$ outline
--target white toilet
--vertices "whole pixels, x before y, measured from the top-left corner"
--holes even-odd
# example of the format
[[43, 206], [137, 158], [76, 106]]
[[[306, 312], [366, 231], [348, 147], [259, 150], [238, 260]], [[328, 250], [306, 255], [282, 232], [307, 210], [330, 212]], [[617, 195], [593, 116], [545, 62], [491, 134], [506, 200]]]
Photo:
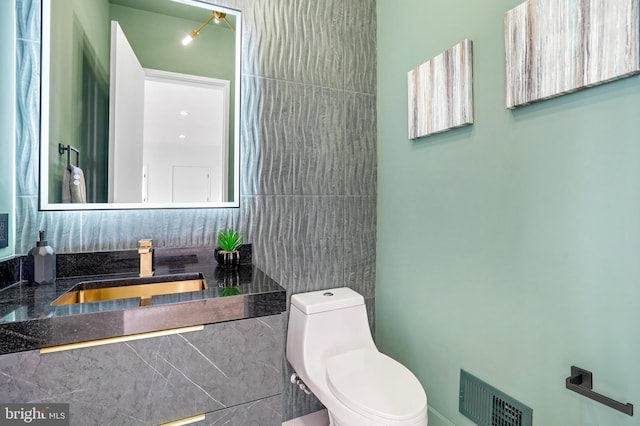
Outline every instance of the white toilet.
[[287, 340], [287, 359], [308, 388], [327, 408], [332, 426], [427, 426], [427, 399], [423, 388], [418, 380], [406, 367], [378, 351], [371, 336], [363, 297], [347, 287], [331, 289], [292, 295]]

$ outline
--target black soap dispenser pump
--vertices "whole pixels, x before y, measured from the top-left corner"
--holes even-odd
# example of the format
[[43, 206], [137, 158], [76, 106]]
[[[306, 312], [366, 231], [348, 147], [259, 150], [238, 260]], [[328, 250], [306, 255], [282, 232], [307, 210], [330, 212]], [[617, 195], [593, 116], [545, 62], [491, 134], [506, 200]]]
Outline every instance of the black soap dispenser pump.
[[29, 282], [32, 284], [51, 284], [55, 283], [56, 273], [56, 261], [55, 252], [45, 239], [45, 231], [41, 230], [39, 232], [39, 241], [36, 242], [36, 246], [31, 249], [27, 257], [28, 266]]

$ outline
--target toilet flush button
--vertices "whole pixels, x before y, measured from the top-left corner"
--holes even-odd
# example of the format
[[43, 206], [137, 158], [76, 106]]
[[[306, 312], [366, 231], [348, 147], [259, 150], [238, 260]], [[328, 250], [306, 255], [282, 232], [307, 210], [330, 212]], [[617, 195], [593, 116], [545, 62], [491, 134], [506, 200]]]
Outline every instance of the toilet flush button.
[[335, 295], [331, 292], [327, 292], [323, 293], [323, 296], [331, 296]]

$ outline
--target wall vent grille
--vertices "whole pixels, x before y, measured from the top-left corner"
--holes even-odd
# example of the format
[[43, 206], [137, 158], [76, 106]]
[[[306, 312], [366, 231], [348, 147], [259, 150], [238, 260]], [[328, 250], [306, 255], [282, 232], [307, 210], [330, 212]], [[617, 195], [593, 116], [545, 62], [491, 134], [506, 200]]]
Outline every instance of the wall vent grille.
[[459, 411], [480, 426], [532, 426], [532, 409], [481, 380], [461, 369], [460, 384]]

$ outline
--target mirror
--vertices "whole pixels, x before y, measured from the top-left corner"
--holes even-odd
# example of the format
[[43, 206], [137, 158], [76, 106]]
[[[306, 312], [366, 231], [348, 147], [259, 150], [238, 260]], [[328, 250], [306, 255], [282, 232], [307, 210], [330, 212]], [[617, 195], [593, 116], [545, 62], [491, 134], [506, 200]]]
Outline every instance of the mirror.
[[72, 210], [225, 207], [239, 207], [239, 152], [241, 15], [239, 11], [193, 0], [42, 0], [42, 54], [40, 168], [40, 210]]

